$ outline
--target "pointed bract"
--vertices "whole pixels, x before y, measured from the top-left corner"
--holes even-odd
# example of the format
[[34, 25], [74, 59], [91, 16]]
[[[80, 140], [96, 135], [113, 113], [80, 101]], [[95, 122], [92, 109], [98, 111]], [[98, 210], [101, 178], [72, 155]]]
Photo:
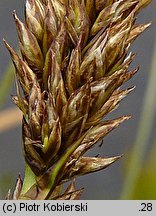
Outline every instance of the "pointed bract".
[[17, 180], [16, 186], [13, 194], [13, 200], [18, 200], [19, 197], [21, 193], [22, 187], [23, 182], [22, 181], [20, 174]]
[[75, 177], [81, 175], [83, 175], [94, 172], [104, 169], [119, 159], [122, 156], [115, 156], [117, 157], [105, 158], [87, 157], [82, 157], [78, 160], [76, 162], [74, 166], [74, 167], [69, 168], [65, 177], [63, 178], [70, 178]]

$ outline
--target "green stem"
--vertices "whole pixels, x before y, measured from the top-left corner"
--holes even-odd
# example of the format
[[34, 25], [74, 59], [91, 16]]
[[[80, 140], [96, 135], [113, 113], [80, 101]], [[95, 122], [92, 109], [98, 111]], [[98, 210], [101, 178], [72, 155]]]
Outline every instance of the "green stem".
[[151, 132], [154, 120], [156, 104], [156, 42], [155, 45], [154, 52], [151, 69], [146, 92], [145, 93], [143, 104], [143, 107], [138, 131], [130, 159], [130, 161], [127, 168], [127, 175], [126, 175], [122, 193], [120, 199], [132, 199], [132, 197], [135, 187], [136, 182], [138, 178], [144, 161], [145, 155]]

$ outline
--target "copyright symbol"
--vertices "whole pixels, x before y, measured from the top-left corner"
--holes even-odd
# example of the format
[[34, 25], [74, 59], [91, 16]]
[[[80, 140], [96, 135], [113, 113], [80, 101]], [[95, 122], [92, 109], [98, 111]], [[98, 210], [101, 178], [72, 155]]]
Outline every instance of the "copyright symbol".
[[16, 207], [15, 203], [10, 204], [4, 203], [3, 206], [3, 211], [4, 213], [11, 212], [15, 213], [16, 211]]

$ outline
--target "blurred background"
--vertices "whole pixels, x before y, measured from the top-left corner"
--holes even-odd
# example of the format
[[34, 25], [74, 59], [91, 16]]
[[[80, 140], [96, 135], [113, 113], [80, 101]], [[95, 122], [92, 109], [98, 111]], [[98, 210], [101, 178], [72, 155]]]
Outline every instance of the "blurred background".
[[[156, 0], [153, 0], [151, 4], [138, 15], [137, 20], [138, 23], [147, 23], [152, 21], [152, 26], [143, 33], [134, 43], [131, 48], [132, 51], [138, 53], [131, 67], [133, 68], [139, 65], [141, 70], [124, 86], [136, 86], [136, 89], [127, 97], [122, 101], [120, 107], [111, 114], [107, 118], [117, 117], [123, 115], [129, 115], [133, 116], [130, 120], [125, 122], [103, 139], [103, 145], [100, 149], [98, 146], [88, 153], [94, 156], [100, 153], [101, 156], [112, 156], [125, 154], [120, 160], [105, 170], [97, 173], [77, 178], [76, 184], [78, 188], [84, 187], [85, 189], [81, 199], [94, 199], [98, 200], [103, 199], [156, 199], [156, 137], [155, 133], [156, 123], [156, 38], [156, 18], [155, 14], [156, 8]], [[4, 199], [9, 188], [13, 189], [19, 173], [24, 177], [24, 161], [22, 153], [21, 126], [20, 124], [21, 114], [16, 110], [10, 96], [15, 94], [15, 86], [13, 81], [14, 77], [10, 63], [10, 57], [1, 39], [5, 38], [15, 49], [18, 49], [17, 35], [12, 15], [14, 9], [22, 20], [24, 16], [24, 0], [0, 0], [0, 63], [1, 67], [0, 72], [0, 199]]]

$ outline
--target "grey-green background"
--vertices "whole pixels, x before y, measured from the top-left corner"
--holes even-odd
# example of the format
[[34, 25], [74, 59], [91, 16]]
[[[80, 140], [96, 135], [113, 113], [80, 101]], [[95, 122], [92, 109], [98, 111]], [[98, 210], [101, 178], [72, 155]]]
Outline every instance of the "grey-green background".
[[[146, 89], [153, 51], [156, 35], [156, 0], [153, 0], [150, 6], [147, 7], [138, 17], [137, 22], [146, 23], [152, 20], [152, 26], [141, 35], [132, 46], [132, 50], [138, 53], [132, 65], [133, 69], [136, 65], [140, 65], [140, 72], [126, 85], [131, 86], [136, 85], [137, 87], [134, 92], [123, 101], [120, 106], [110, 117], [125, 115], [132, 115], [132, 119], [123, 124], [107, 136], [104, 140], [104, 145], [100, 148], [95, 148], [89, 153], [96, 156], [99, 152], [101, 156], [110, 156], [124, 154], [123, 158], [113, 165], [105, 170], [98, 173], [92, 174], [79, 178], [76, 183], [77, 187], [85, 187], [85, 190], [82, 196], [82, 199], [118, 199], [120, 193], [122, 188], [124, 177], [123, 179], [124, 173], [125, 159], [131, 150], [135, 138], [141, 112], [144, 94]], [[22, 154], [21, 141], [21, 128], [17, 127], [0, 134], [0, 199], [3, 199], [8, 189], [13, 187], [19, 172], [23, 175], [24, 173], [24, 162]], [[14, 9], [22, 20], [24, 16], [24, 0], [0, 0], [0, 75], [0, 79], [1, 79], [10, 59], [9, 55], [4, 46], [2, 40], [3, 36], [15, 49], [18, 45], [17, 36], [12, 14]], [[5, 108], [14, 106], [10, 96], [11, 94], [15, 94], [14, 85], [4, 106]], [[151, 133], [151, 140], [149, 140], [149, 150], [155, 134], [156, 123], [153, 127], [153, 133]]]

